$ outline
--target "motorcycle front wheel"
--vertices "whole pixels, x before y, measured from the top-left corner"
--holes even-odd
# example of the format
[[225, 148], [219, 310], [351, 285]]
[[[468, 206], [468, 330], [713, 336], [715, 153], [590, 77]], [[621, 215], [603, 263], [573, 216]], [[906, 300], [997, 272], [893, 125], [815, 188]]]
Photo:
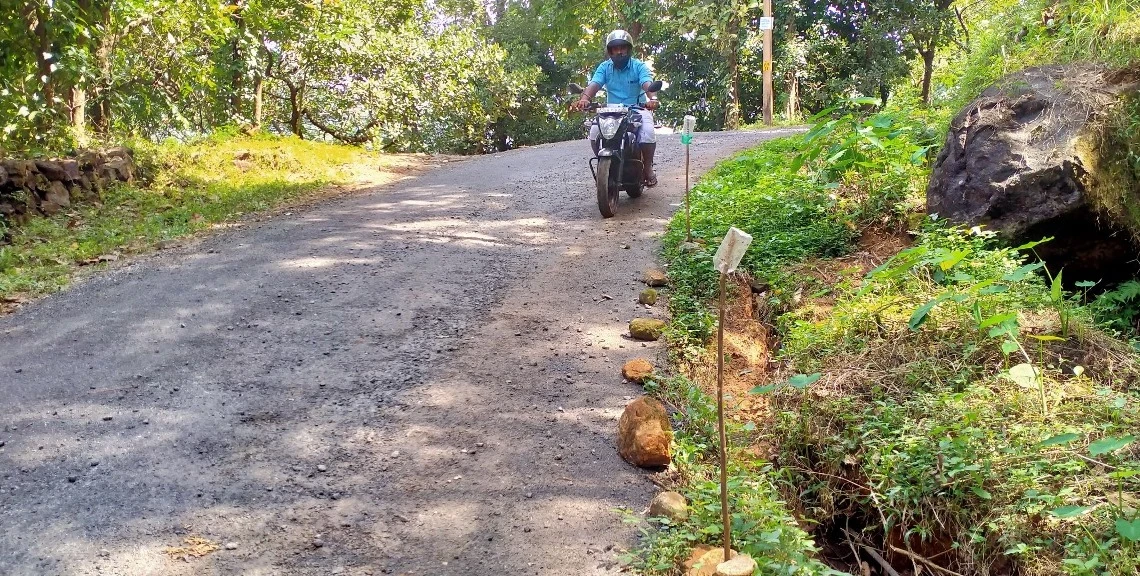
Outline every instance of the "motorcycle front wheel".
[[604, 218], [610, 218], [616, 214], [619, 189], [619, 184], [614, 174], [615, 166], [613, 157], [603, 157], [598, 160], [596, 178], [598, 208]]

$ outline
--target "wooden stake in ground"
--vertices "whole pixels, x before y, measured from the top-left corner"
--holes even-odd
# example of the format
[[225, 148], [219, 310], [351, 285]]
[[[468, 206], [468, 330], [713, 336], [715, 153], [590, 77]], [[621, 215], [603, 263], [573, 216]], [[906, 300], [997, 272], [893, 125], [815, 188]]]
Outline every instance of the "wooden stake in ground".
[[731, 560], [731, 533], [727, 486], [727, 439], [724, 418], [723, 367], [724, 355], [723, 349], [724, 335], [726, 278], [739, 264], [752, 239], [750, 235], [732, 226], [726, 234], [714, 257], [714, 267], [719, 273], [719, 305], [717, 375], [717, 404], [720, 453], [720, 482], [723, 531], [724, 561]]
[[686, 224], [686, 242], [692, 242], [690, 215], [690, 152], [690, 148], [696, 120], [694, 116], [686, 115], [684, 118], [681, 136], [681, 141], [685, 148], [685, 202]]

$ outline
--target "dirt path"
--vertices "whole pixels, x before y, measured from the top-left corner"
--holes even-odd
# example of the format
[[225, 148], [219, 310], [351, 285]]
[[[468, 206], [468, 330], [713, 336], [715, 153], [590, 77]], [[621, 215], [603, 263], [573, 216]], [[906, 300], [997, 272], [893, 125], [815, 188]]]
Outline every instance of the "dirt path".
[[[603, 222], [593, 201], [583, 142], [541, 146], [452, 164], [385, 191], [359, 195], [215, 236], [192, 247], [135, 263], [0, 320], [0, 575], [360, 574], [581, 575], [610, 573], [633, 536], [614, 509], [644, 507], [654, 488], [613, 449], [616, 418], [636, 388], [621, 383], [620, 362], [655, 351], [622, 338], [629, 317], [647, 312], [636, 304], [640, 271], [655, 258], [659, 233], [683, 191], [681, 145], [670, 137], [659, 146], [661, 186], [633, 203], [623, 197], [619, 217]], [[696, 171], [773, 133], [699, 134], [692, 150]], [[197, 535], [224, 546], [201, 557], [172, 558], [163, 551]]]

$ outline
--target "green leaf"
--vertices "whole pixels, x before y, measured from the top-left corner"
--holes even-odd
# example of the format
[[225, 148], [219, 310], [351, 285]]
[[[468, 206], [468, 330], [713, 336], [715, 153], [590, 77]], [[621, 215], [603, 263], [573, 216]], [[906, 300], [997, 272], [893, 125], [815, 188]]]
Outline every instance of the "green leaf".
[[1060, 341], [1065, 341], [1067, 339], [1053, 335], [1029, 335], [1029, 337], [1041, 342]]
[[1114, 438], [1104, 438], [1091, 443], [1088, 448], [1090, 455], [1095, 457], [1104, 454], [1114, 452], [1126, 446], [1136, 439], [1132, 434], [1127, 436]]
[[963, 260], [971, 252], [963, 250], [953, 252], [947, 257], [938, 262], [939, 267], [944, 271], [948, 271], [954, 266]]
[[1060, 302], [1063, 296], [1062, 285], [1062, 280], [1063, 270], [1061, 270], [1053, 279], [1051, 287], [1050, 297], [1053, 302]]
[[985, 319], [979, 324], [979, 329], [985, 329], [998, 324], [1017, 318], [1017, 313], [1008, 313], [991, 316]]
[[1089, 281], [1079, 281], [1075, 283], [1075, 286], [1081, 288], [1090, 288], [1095, 286], [1098, 283], [1094, 281]]
[[1077, 517], [1086, 513], [1093, 507], [1085, 506], [1064, 506], [1053, 510], [1048, 513], [1058, 518], [1065, 519]]
[[1049, 438], [1043, 441], [1038, 444], [1039, 447], [1045, 447], [1069, 444], [1080, 437], [1080, 435], [1073, 433], [1067, 433], [1065, 434], [1057, 435]]
[[1134, 469], [1120, 469], [1122, 470], [1117, 470], [1108, 474], [1108, 477], [1115, 479], [1125, 479], [1140, 475], [1140, 470]]
[[1053, 240], [1053, 237], [1047, 237], [1040, 240], [1036, 241], [1029, 242], [1016, 247], [1013, 249], [1018, 251], [1031, 249], [1039, 245]]
[[1140, 519], [1136, 519], [1129, 521], [1119, 517], [1115, 522], [1116, 531], [1119, 535], [1128, 540], [1133, 542], [1140, 541]]
[[788, 380], [788, 384], [800, 390], [806, 389], [809, 385], [819, 380], [823, 374], [820, 373], [814, 373], [810, 375], [798, 374]]
[[1019, 386], [1027, 388], [1036, 387], [1040, 372], [1029, 363], [1021, 363], [1009, 368], [1008, 375], [1011, 380]]
[[1001, 349], [1004, 355], [1008, 356], [1008, 355], [1018, 351], [1020, 347], [1016, 341], [1010, 340], [1004, 340], [1001, 345]]
[[990, 295], [1008, 292], [1009, 288], [1003, 285], [995, 285], [991, 286], [988, 286], [978, 291], [978, 295]]
[[910, 318], [908, 324], [910, 330], [915, 331], [925, 322], [931, 310], [945, 298], [940, 297], [931, 300], [916, 309]]
[[992, 494], [980, 487], [975, 486], [971, 488], [972, 492], [981, 498], [987, 500], [992, 500]]
[[747, 422], [743, 427], [744, 430], [750, 432], [755, 431], [757, 427], [755, 423], [753, 422]]
[[749, 393], [756, 395], [767, 394], [775, 390], [779, 385], [778, 383], [774, 384], [762, 386], [758, 386], [752, 389]]
[[1012, 282], [1016, 282], [1024, 280], [1030, 273], [1045, 266], [1043, 262], [1034, 263], [1023, 265], [1013, 272], [1006, 274], [1002, 277], [1002, 280]]

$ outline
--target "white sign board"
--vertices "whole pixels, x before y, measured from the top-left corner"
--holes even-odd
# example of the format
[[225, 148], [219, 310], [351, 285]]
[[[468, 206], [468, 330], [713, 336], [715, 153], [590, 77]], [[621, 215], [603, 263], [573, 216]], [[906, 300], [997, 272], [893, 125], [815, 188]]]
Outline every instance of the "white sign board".
[[734, 227], [730, 227], [714, 256], [714, 268], [720, 272], [726, 274], [735, 271], [752, 240], [750, 235]]
[[759, 30], [763, 31], [774, 30], [774, 17], [760, 17], [759, 20]]

